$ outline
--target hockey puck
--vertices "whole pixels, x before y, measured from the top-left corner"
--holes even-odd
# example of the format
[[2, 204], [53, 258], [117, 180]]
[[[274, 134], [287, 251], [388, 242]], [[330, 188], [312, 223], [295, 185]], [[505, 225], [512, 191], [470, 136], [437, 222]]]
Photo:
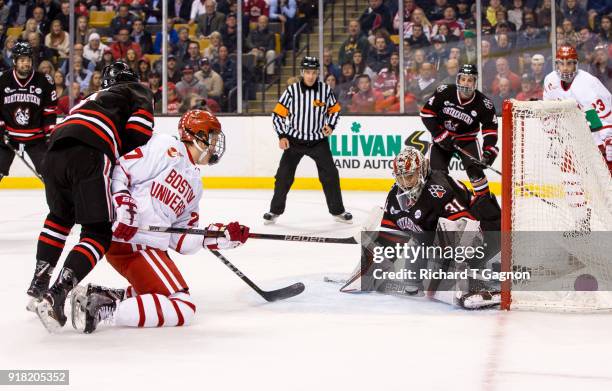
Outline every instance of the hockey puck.
[[593, 276], [589, 274], [582, 274], [577, 277], [574, 283], [574, 287], [575, 291], [598, 291], [598, 283], [597, 279]]

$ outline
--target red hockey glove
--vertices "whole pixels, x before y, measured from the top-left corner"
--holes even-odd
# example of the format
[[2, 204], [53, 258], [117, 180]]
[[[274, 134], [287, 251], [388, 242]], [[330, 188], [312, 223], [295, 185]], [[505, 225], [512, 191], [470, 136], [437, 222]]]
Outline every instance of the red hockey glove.
[[440, 135], [434, 138], [434, 141], [439, 147], [448, 152], [452, 152], [455, 150], [454, 141], [452, 137], [448, 132], [449, 131], [443, 131]]
[[209, 225], [207, 229], [208, 233], [203, 242], [203, 246], [213, 250], [224, 249], [233, 249], [245, 243], [249, 236], [249, 227], [241, 225], [237, 222], [232, 222], [231, 224], [225, 225], [218, 223]]
[[137, 203], [129, 193], [117, 193], [113, 195], [113, 204], [115, 208], [116, 216], [116, 220], [113, 225], [114, 237], [128, 241], [136, 234], [138, 228]]
[[484, 148], [483, 155], [482, 163], [486, 165], [491, 166], [495, 160], [498, 154], [498, 150], [496, 147], [492, 146], [488, 146]]

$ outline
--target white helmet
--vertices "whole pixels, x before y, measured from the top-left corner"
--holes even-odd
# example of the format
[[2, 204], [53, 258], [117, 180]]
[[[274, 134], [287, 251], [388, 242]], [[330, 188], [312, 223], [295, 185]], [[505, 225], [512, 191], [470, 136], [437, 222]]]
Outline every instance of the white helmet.
[[397, 184], [403, 192], [397, 195], [398, 201], [402, 210], [407, 210], [415, 204], [419, 197], [424, 186], [430, 171], [429, 162], [419, 150], [411, 146], [406, 146], [395, 158], [393, 164], [393, 175]]

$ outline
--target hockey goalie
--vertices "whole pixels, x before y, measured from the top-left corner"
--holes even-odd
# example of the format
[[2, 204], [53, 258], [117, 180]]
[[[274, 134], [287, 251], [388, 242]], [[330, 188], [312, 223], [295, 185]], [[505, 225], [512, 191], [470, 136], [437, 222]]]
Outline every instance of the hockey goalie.
[[[420, 277], [433, 271], [449, 274], [482, 267], [492, 256], [477, 260], [479, 264], [463, 259], [458, 263], [458, 256], [453, 259], [439, 259], [439, 252], [411, 251], [414, 256], [398, 255], [377, 259], [380, 248], [442, 248], [477, 247], [487, 239], [485, 233], [500, 230], [501, 211], [495, 196], [490, 193], [476, 198], [467, 187], [444, 172], [430, 169], [428, 159], [414, 147], [406, 147], [394, 158], [393, 175], [396, 180], [387, 197], [378, 232], [363, 232], [362, 237], [362, 255], [360, 264], [340, 291], [345, 292], [377, 291], [383, 293], [425, 297], [470, 309], [494, 306], [500, 303], [499, 286], [483, 284], [480, 280], [472, 281], [468, 279], [454, 280]], [[386, 272], [399, 270], [410, 278], [378, 278]], [[487, 250], [497, 254], [496, 245]]]

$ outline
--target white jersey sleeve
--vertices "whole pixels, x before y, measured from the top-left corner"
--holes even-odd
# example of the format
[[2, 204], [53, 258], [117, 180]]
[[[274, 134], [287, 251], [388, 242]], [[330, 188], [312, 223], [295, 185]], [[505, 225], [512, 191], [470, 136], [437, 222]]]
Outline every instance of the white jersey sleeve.
[[[155, 133], [148, 143], [121, 157], [113, 171], [112, 184], [113, 193], [127, 189], [137, 202], [139, 226], [197, 226], [199, 202], [202, 194], [201, 176], [199, 168], [191, 162], [184, 144], [172, 136]], [[170, 234], [144, 231], [139, 231], [128, 243], [148, 246], [163, 250], [179, 247], [177, 251], [196, 252], [192, 244]]]

